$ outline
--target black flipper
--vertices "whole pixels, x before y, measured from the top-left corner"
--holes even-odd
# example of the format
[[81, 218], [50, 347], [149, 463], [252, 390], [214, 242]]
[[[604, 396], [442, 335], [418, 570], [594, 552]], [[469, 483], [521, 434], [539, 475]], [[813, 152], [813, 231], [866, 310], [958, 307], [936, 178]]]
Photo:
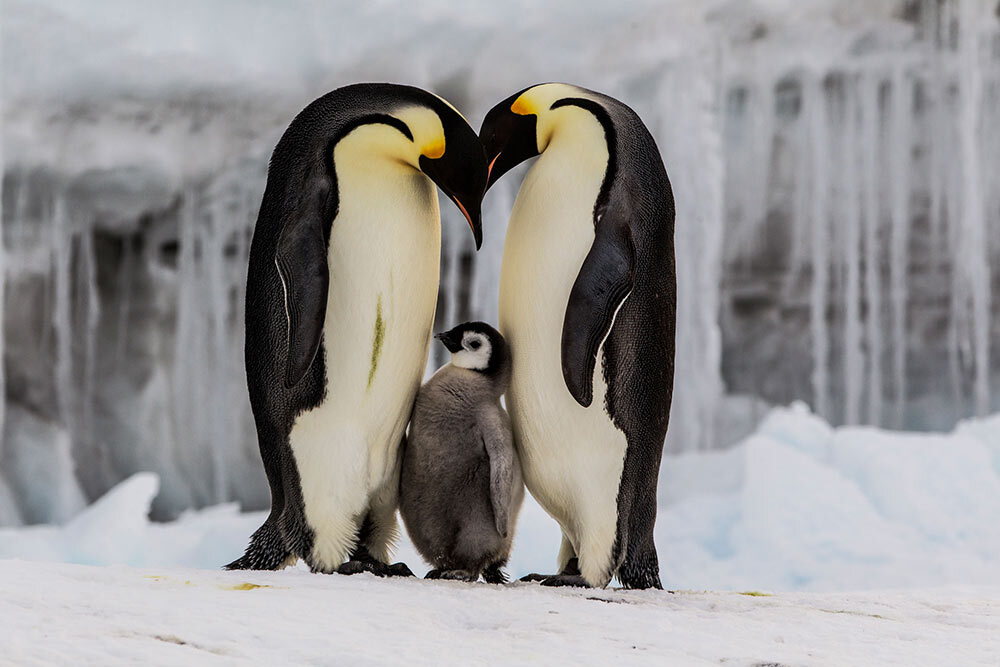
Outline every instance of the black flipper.
[[589, 407], [593, 398], [593, 377], [598, 349], [611, 328], [616, 311], [632, 289], [634, 270], [634, 247], [629, 227], [630, 215], [627, 204], [619, 197], [611, 201], [597, 222], [595, 239], [590, 251], [584, 261], [570, 294], [562, 332], [562, 370], [567, 387], [580, 406]]
[[285, 385], [290, 388], [298, 384], [313, 362], [320, 344], [325, 317], [330, 278], [327, 255], [327, 246], [324, 230], [327, 220], [326, 202], [330, 184], [324, 179], [316, 179], [320, 181], [314, 185], [299, 206], [295, 206], [285, 217], [275, 251], [275, 261], [283, 287], [287, 326], [287, 361]]
[[277, 527], [269, 518], [264, 524], [256, 530], [250, 538], [250, 542], [243, 556], [223, 567], [227, 570], [278, 570], [286, 565], [291, 555], [284, 542]]

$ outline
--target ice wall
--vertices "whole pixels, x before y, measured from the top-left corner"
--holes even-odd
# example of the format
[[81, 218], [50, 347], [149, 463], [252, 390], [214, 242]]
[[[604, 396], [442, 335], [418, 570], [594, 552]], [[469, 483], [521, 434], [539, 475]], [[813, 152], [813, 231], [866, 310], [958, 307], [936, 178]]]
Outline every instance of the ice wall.
[[[725, 446], [753, 428], [756, 403], [805, 399], [830, 422], [949, 427], [957, 416], [995, 409], [1000, 365], [990, 350], [990, 320], [997, 316], [990, 269], [1000, 249], [998, 22], [985, 1], [866, 2], [633, 3], [612, 7], [558, 2], [542, 13], [516, 3], [464, 14], [443, 3], [393, 6], [351, 6], [302, 1], [284, 9], [231, 2], [183, 3], [185, 13], [156, 7], [140, 15], [127, 3], [5, 1], [3, 16], [3, 164], [0, 338], [7, 418], [0, 450], [0, 523], [54, 521], [136, 471], [152, 470], [163, 480], [153, 516], [232, 499], [256, 509], [268, 503], [243, 378], [242, 347], [246, 255], [271, 149], [291, 116], [318, 93], [355, 80], [405, 80], [445, 95], [476, 125], [495, 101], [532, 82], [557, 79], [580, 83], [626, 100], [646, 120], [664, 156], [677, 199], [678, 343], [675, 401], [666, 449], [676, 452]], [[443, 200], [442, 288], [437, 315], [438, 329], [469, 318], [496, 320], [496, 289], [506, 221], [523, 168], [492, 189], [484, 205], [485, 247], [476, 254], [462, 216]], [[43, 481], [32, 477], [31, 457], [57, 461]], [[754, 396], [749, 412], [733, 401], [736, 393]]]
[[[749, 48], [753, 57], [728, 60], [727, 138], [747, 151], [727, 164], [726, 211], [733, 232], [724, 239], [723, 332], [725, 337], [723, 371], [729, 389], [761, 395], [776, 403], [807, 397], [821, 415], [835, 423], [884, 425], [922, 429], [949, 427], [958, 418], [995, 411], [1000, 368], [989, 335], [998, 310], [993, 296], [1000, 234], [1000, 155], [996, 146], [1000, 109], [1000, 45], [993, 5], [975, 0], [910, 3], [904, 8], [907, 21], [819, 39], [797, 64], [770, 58], [767, 42]], [[773, 363], [769, 373], [753, 373], [753, 367]], [[766, 325], [773, 335], [759, 335]]]

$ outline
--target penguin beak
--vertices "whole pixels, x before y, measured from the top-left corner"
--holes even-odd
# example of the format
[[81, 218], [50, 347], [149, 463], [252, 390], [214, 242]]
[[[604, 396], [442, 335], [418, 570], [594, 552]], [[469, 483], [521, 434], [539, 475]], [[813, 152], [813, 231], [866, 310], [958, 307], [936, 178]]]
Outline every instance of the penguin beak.
[[498, 159], [502, 153], [502, 152], [497, 153], [495, 157], [491, 160], [488, 166], [487, 179], [487, 188], [496, 180], [492, 178], [493, 169]]
[[482, 210], [483, 196], [486, 192], [486, 156], [477, 138], [475, 145], [461, 157], [459, 147], [449, 148], [441, 158], [433, 159], [424, 156], [420, 156], [420, 169], [436, 183], [455, 204], [468, 221], [478, 251], [483, 245], [483, 233]]
[[452, 199], [463, 214], [467, 220], [474, 237], [477, 251], [481, 248], [483, 238], [482, 234], [481, 215], [481, 205], [476, 205], [473, 207], [474, 215], [470, 213], [467, 208], [457, 196], [452, 195]]
[[515, 95], [494, 107], [485, 117], [480, 133], [480, 138], [486, 150], [488, 162], [487, 175], [487, 190], [508, 171], [524, 161], [539, 154], [537, 143], [537, 115], [533, 114], [520, 115], [512, 112], [510, 108]]
[[462, 337], [454, 329], [449, 331], [436, 334], [434, 337], [442, 342], [451, 353], [458, 353], [462, 348]]

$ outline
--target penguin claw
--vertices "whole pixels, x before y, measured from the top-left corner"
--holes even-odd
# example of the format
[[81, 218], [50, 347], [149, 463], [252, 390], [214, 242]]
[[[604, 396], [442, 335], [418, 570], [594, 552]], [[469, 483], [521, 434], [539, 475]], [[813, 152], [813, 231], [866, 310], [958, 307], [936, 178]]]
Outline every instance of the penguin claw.
[[437, 579], [458, 581], [473, 582], [478, 581], [478, 576], [472, 572], [464, 570], [451, 570], [433, 569], [425, 575], [425, 579]]
[[537, 582], [543, 585], [556, 586], [570, 585], [579, 586], [581, 585], [589, 587], [589, 584], [565, 583], [544, 583], [550, 580], [561, 579], [566, 579], [566, 581], [582, 579], [579, 567], [579, 562], [577, 556], [569, 559], [563, 568], [558, 574], [548, 575], [533, 573], [521, 577], [519, 581], [526, 582]]
[[376, 560], [360, 559], [353, 559], [342, 564], [336, 571], [340, 575], [352, 575], [367, 572], [380, 577], [410, 577], [414, 576], [411, 570], [406, 564], [401, 562], [389, 565]]
[[387, 572], [386, 576], [395, 577], [413, 577], [415, 576], [411, 569], [403, 562], [398, 562], [387, 566]]
[[543, 586], [558, 587], [570, 587], [589, 588], [592, 586], [580, 575], [569, 575], [561, 574], [545, 578], [539, 583]]
[[368, 572], [378, 576], [385, 576], [385, 570], [387, 566], [383, 563], [375, 562], [364, 560], [349, 560], [338, 567], [336, 571], [339, 574], [348, 576]]
[[506, 574], [502, 569], [500, 565], [494, 565], [484, 569], [482, 576], [486, 583], [493, 584], [506, 584], [509, 580]]

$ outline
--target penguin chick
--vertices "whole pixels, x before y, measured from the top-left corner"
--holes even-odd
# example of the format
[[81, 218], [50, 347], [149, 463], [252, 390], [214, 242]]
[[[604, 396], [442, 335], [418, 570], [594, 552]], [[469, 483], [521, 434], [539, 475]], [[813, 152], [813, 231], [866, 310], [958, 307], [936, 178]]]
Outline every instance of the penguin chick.
[[514, 447], [509, 417], [499, 401], [507, 388], [511, 374], [508, 347], [500, 333], [485, 323], [472, 321], [435, 336], [451, 351], [451, 362], [440, 369], [418, 392], [404, 449], [400, 487], [400, 513], [409, 536], [424, 559], [435, 568], [426, 577], [474, 581], [481, 575], [489, 583], [503, 583], [507, 580], [502, 570], [509, 557], [516, 519], [524, 494], [520, 463]]

